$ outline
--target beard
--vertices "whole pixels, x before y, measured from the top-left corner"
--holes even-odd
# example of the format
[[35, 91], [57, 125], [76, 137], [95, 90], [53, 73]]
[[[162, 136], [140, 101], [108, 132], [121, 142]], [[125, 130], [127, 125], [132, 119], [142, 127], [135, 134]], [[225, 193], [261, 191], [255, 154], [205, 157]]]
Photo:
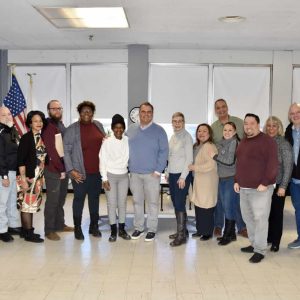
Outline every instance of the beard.
[[62, 116], [58, 117], [54, 115], [50, 114], [49, 113], [49, 117], [56, 122], [58, 122], [62, 120]]

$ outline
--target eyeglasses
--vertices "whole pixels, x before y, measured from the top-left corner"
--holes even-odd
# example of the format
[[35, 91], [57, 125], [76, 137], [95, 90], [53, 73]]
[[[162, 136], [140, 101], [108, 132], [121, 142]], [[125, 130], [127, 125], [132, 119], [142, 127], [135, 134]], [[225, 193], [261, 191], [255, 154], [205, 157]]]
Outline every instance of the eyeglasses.
[[61, 107], [57, 108], [49, 108], [49, 110], [60, 111], [61, 111], [64, 109]]

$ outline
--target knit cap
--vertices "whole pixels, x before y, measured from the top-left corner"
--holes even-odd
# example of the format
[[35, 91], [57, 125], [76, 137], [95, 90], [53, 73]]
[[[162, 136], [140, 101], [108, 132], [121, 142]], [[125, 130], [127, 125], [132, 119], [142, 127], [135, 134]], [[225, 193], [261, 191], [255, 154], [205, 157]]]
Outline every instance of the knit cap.
[[126, 128], [124, 118], [119, 114], [115, 114], [112, 118], [111, 128], [113, 129], [116, 124], [122, 124], [124, 126], [124, 130]]

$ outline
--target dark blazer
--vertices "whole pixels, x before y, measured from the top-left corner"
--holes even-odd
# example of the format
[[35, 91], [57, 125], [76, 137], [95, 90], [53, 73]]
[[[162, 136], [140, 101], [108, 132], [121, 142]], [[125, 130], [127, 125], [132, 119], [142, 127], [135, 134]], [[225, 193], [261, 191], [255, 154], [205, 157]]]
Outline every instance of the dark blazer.
[[[18, 167], [23, 166], [25, 166], [26, 170], [26, 177], [30, 178], [34, 178], [35, 176], [35, 169], [37, 166], [36, 147], [34, 137], [34, 136], [31, 130], [21, 137], [21, 139], [19, 145], [17, 157]], [[46, 159], [47, 161], [47, 156]]]
[[0, 123], [0, 175], [2, 176], [6, 175], [7, 176], [9, 171], [16, 171], [17, 169], [17, 155], [18, 143], [17, 143], [19, 139], [16, 129], [13, 127], [9, 127], [4, 124]]
[[[292, 178], [299, 179], [300, 181], [300, 148], [299, 151], [297, 166], [294, 161], [292, 174]], [[294, 142], [293, 138], [292, 129], [293, 124], [291, 122], [287, 127], [285, 133], [285, 137], [289, 143], [293, 146]]]

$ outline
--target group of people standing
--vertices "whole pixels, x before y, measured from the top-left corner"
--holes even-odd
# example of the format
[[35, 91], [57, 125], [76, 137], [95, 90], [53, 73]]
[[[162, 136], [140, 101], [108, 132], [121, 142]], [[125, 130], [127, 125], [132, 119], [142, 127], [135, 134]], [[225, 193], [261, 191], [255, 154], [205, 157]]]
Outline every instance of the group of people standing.
[[[164, 129], [153, 121], [154, 107], [147, 101], [139, 106], [139, 123], [132, 124], [126, 131], [124, 118], [118, 114], [113, 116], [111, 126], [112, 134], [107, 136], [101, 123], [93, 119], [96, 108], [93, 102], [85, 101], [78, 105], [79, 120], [65, 128], [61, 120], [63, 108], [58, 100], [51, 100], [47, 107], [49, 118], [39, 111], [28, 112], [26, 123], [30, 130], [20, 138], [15, 129], [10, 111], [5, 107], [0, 107], [0, 174], [2, 178], [0, 201], [0, 239], [5, 242], [13, 241], [12, 235], [17, 234], [31, 242], [44, 242], [39, 234], [34, 233], [33, 214], [39, 211], [42, 199], [43, 177], [46, 183], [45, 224], [45, 236], [51, 240], [60, 240], [59, 231], [74, 231], [75, 239], [84, 240], [81, 224], [85, 197], [88, 196], [90, 219], [89, 234], [95, 237], [101, 237], [99, 226], [99, 198], [102, 186], [106, 192], [109, 221], [111, 228], [110, 242], [115, 242], [118, 236], [126, 240], [139, 239], [146, 232], [145, 241], [154, 241], [158, 224], [158, 204], [161, 174], [165, 171], [176, 216], [177, 230], [170, 236], [172, 248], [186, 243], [189, 235], [187, 228], [186, 198], [191, 187], [191, 201], [195, 204], [196, 230], [191, 237], [209, 240], [214, 234], [218, 239], [218, 244], [224, 246], [237, 239], [236, 232], [250, 240], [251, 245], [241, 248], [242, 252], [253, 253], [250, 262], [257, 263], [264, 258], [268, 243], [272, 243], [271, 251], [277, 252], [280, 245], [285, 195], [289, 185], [296, 216], [298, 237], [288, 248], [300, 248], [300, 171], [299, 167], [300, 131], [300, 105], [294, 103], [289, 110], [290, 125], [286, 128], [285, 139], [281, 121], [275, 117], [268, 118], [264, 127], [264, 132], [260, 132], [260, 121], [257, 115], [248, 113], [243, 120], [228, 114], [228, 107], [225, 99], [218, 99], [215, 103], [215, 110], [218, 120], [211, 125], [204, 123], [197, 126], [195, 144], [186, 129], [184, 113], [175, 112], [172, 117], [173, 134], [169, 142]], [[74, 191], [73, 208], [74, 228], [65, 224], [63, 209], [70, 177]], [[125, 231], [126, 207], [128, 187], [133, 195], [134, 215], [134, 231], [131, 236]], [[147, 220], [145, 229], [145, 208], [147, 212]], [[17, 213], [17, 203], [21, 213]]]

